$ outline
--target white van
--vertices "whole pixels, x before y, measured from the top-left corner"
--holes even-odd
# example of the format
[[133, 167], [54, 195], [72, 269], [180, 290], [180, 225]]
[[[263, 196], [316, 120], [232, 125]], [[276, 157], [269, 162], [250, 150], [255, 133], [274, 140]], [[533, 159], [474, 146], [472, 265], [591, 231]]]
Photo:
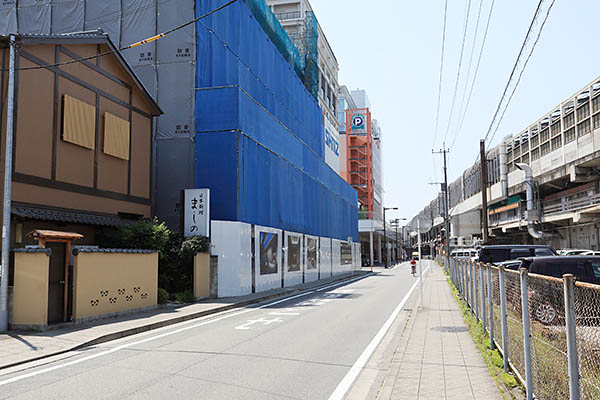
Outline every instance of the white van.
[[470, 248], [466, 248], [464, 249], [456, 249], [451, 252], [451, 257], [453, 258], [465, 260], [476, 260], [478, 257], [478, 251], [475, 249]]

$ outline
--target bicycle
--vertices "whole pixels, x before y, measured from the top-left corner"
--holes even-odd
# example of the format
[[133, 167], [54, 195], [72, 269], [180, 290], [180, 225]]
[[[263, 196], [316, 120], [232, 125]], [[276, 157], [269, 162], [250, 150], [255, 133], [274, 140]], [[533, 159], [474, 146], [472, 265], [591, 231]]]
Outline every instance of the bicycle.
[[411, 260], [411, 274], [414, 276], [416, 276], [416, 262], [415, 260]]

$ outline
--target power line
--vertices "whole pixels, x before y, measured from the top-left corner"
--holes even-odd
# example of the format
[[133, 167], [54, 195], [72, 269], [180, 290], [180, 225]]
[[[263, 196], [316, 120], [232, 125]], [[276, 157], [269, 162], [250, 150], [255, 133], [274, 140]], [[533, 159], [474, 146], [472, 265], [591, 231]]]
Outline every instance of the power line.
[[[532, 33], [533, 28], [537, 20], [543, 6], [544, 0], [540, 0], [537, 7], [522, 45], [517, 58], [514, 65], [500, 100], [486, 134], [483, 141], [487, 141], [488, 138], [493, 129], [503, 104], [507, 93], [513, 81], [513, 77], [521, 62], [522, 57], [528, 42]], [[551, 3], [554, 4], [554, 1]], [[541, 35], [541, 29], [540, 32]]]
[[451, 144], [450, 148], [452, 148], [457, 138], [461, 131], [466, 115], [468, 111], [478, 74], [483, 53], [485, 46], [490, 24], [495, 2], [495, 0], [492, 0], [489, 12], [485, 30], [480, 51], [471, 86], [464, 111], [460, 119], [460, 123], [457, 130], [454, 138]]
[[448, 0], [445, 1], [444, 13], [443, 32], [442, 39], [441, 60], [440, 64], [439, 81], [437, 101], [437, 107], [435, 125], [433, 142], [431, 147], [435, 147], [435, 143], [437, 136], [438, 129], [439, 123], [439, 119], [441, 99], [442, 84], [443, 72], [444, 59], [445, 45], [446, 34], [447, 18]]
[[471, 75], [471, 70], [474, 56], [475, 52], [475, 47], [477, 40], [477, 35], [479, 31], [480, 19], [483, 6], [483, 0], [479, 0], [479, 6], [475, 28], [475, 31], [473, 35], [473, 39], [471, 47], [469, 62], [467, 70], [466, 82], [465, 83], [458, 115], [460, 117], [457, 121], [457, 127], [464, 108], [467, 90], [469, 86], [469, 79]]
[[15, 69], [21, 71], [43, 69], [76, 63], [79, 62], [89, 60], [123, 51], [158, 40], [178, 30], [182, 29], [199, 21], [229, 6], [238, 1], [239, 0], [232, 0], [219, 7], [201, 16], [159, 34], [149, 37], [145, 39], [115, 50], [111, 50], [95, 55], [52, 64], [42, 65], [44, 66], [24, 67]]
[[457, 74], [456, 79], [452, 103], [446, 131], [444, 138], [445, 143], [450, 129], [451, 122], [453, 118], [454, 111], [460, 78], [462, 66], [462, 60], [466, 41], [471, 4], [471, 0], [468, 0], [467, 2], [465, 22], [464, 25], [463, 37], [462, 41]]
[[519, 76], [515, 85], [509, 97], [506, 105], [500, 118], [492, 135], [490, 139], [490, 144], [495, 136], [503, 119], [505, 114], [512, 99], [520, 82], [523, 75], [526, 67], [540, 38], [542, 32], [545, 25], [547, 21], [551, 10], [556, 0], [553, 0], [549, 6], [543, 21], [538, 32], [537, 36], [527, 57], [520, 72]]

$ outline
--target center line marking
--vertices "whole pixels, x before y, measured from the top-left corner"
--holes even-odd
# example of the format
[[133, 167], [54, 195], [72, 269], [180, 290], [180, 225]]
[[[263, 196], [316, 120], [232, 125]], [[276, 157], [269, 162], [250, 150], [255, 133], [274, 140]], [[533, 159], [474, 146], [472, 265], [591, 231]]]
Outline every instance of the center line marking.
[[[404, 307], [406, 303], [420, 282], [417, 280], [394, 310], [374, 337], [339, 384], [329, 398], [329, 400], [342, 400], [349, 389], [354, 382], [389, 329], [395, 319]], [[428, 271], [430, 267], [428, 267], [423, 271], [423, 275]]]

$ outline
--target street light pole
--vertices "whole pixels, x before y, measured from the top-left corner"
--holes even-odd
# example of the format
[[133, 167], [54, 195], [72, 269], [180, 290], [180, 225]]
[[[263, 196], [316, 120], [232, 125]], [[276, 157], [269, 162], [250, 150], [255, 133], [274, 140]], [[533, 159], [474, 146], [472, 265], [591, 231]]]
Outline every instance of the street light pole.
[[398, 208], [396, 207], [383, 207], [383, 217], [384, 233], [384, 237], [385, 257], [385, 267], [387, 270], [389, 261], [388, 252], [388, 244], [386, 232], [386, 218], [385, 216], [386, 210], [398, 210]]
[[16, 40], [15, 35], [10, 35], [9, 42], [10, 46], [9, 63], [9, 76], [7, 100], [7, 113], [6, 136], [5, 157], [4, 180], [2, 234], [2, 247], [0, 271], [0, 332], [8, 330], [8, 282], [10, 239], [11, 194], [12, 162], [14, 105], [15, 95], [15, 52]]

